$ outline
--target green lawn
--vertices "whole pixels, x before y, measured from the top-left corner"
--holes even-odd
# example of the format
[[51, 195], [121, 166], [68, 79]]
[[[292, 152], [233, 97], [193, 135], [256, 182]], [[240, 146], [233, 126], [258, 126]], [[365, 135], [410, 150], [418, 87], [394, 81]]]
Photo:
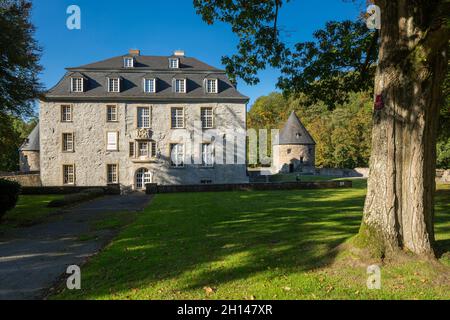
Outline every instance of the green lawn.
[[55, 211], [55, 208], [48, 208], [47, 205], [51, 200], [59, 199], [63, 197], [62, 195], [21, 195], [17, 204], [15, 208], [5, 214], [0, 223], [0, 230], [3, 229], [13, 227], [21, 227], [31, 225], [42, 222], [50, 213]]
[[[333, 249], [350, 238], [358, 232], [361, 218], [365, 192], [365, 181], [359, 179], [353, 189], [203, 193], [169, 194], [157, 195], [150, 206], [103, 251], [82, 268], [82, 291], [65, 291], [51, 298], [62, 299], [342, 299], [450, 299], [450, 266], [448, 252], [441, 257], [442, 263], [410, 261], [382, 266], [382, 290], [368, 290], [366, 286], [366, 264], [352, 258], [352, 254], [347, 252], [342, 253]], [[438, 192], [436, 226], [438, 245], [443, 253], [450, 250], [450, 188]]]

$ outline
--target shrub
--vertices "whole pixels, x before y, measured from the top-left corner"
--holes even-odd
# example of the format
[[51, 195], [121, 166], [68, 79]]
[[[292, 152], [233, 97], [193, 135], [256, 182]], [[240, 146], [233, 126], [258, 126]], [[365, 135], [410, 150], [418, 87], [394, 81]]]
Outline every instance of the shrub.
[[0, 179], [0, 219], [8, 211], [15, 207], [18, 200], [19, 195], [21, 191], [21, 185], [16, 182], [3, 179]]
[[65, 195], [64, 198], [60, 199], [56, 199], [52, 201], [48, 204], [48, 207], [61, 207], [93, 199], [104, 195], [104, 190], [102, 189], [88, 189], [78, 193]]

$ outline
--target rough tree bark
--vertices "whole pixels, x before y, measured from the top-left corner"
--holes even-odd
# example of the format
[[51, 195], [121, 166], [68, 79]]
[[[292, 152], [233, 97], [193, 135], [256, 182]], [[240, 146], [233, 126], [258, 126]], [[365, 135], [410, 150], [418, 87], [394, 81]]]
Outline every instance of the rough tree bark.
[[370, 163], [370, 174], [362, 224], [359, 236], [380, 255], [394, 255], [401, 250], [410, 251], [418, 255], [433, 256], [434, 230], [433, 226], [434, 210], [436, 139], [440, 104], [443, 102], [441, 86], [446, 73], [449, 30], [446, 20], [448, 13], [448, 1], [418, 0], [380, 0], [375, 2], [381, 9], [380, 51], [375, 84], [375, 95], [381, 95], [384, 103], [384, 109], [374, 111], [372, 141], [372, 153]]

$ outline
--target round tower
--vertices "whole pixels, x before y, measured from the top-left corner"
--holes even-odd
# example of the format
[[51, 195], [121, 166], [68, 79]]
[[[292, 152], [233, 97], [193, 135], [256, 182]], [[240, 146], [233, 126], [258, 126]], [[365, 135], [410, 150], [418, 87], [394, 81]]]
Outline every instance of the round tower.
[[313, 169], [315, 166], [315, 146], [316, 144], [314, 140], [295, 113], [296, 112], [292, 112], [285, 125], [280, 132], [278, 141], [273, 142], [273, 170], [278, 173], [300, 172], [306, 169]]

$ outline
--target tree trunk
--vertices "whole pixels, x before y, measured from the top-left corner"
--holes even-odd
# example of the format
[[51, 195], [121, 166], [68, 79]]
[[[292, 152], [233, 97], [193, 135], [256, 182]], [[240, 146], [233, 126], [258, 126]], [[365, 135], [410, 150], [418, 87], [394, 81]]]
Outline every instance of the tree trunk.
[[372, 153], [370, 163], [370, 174], [362, 224], [359, 236], [381, 256], [394, 254], [400, 250], [411, 251], [417, 255], [433, 256], [434, 230], [433, 226], [434, 212], [436, 145], [437, 128], [442, 92], [441, 87], [446, 73], [447, 61], [447, 45], [449, 38], [448, 30], [440, 16], [444, 1], [383, 0], [375, 2], [381, 9], [380, 51], [375, 84], [375, 95], [382, 98], [384, 105], [382, 109], [373, 111]]

